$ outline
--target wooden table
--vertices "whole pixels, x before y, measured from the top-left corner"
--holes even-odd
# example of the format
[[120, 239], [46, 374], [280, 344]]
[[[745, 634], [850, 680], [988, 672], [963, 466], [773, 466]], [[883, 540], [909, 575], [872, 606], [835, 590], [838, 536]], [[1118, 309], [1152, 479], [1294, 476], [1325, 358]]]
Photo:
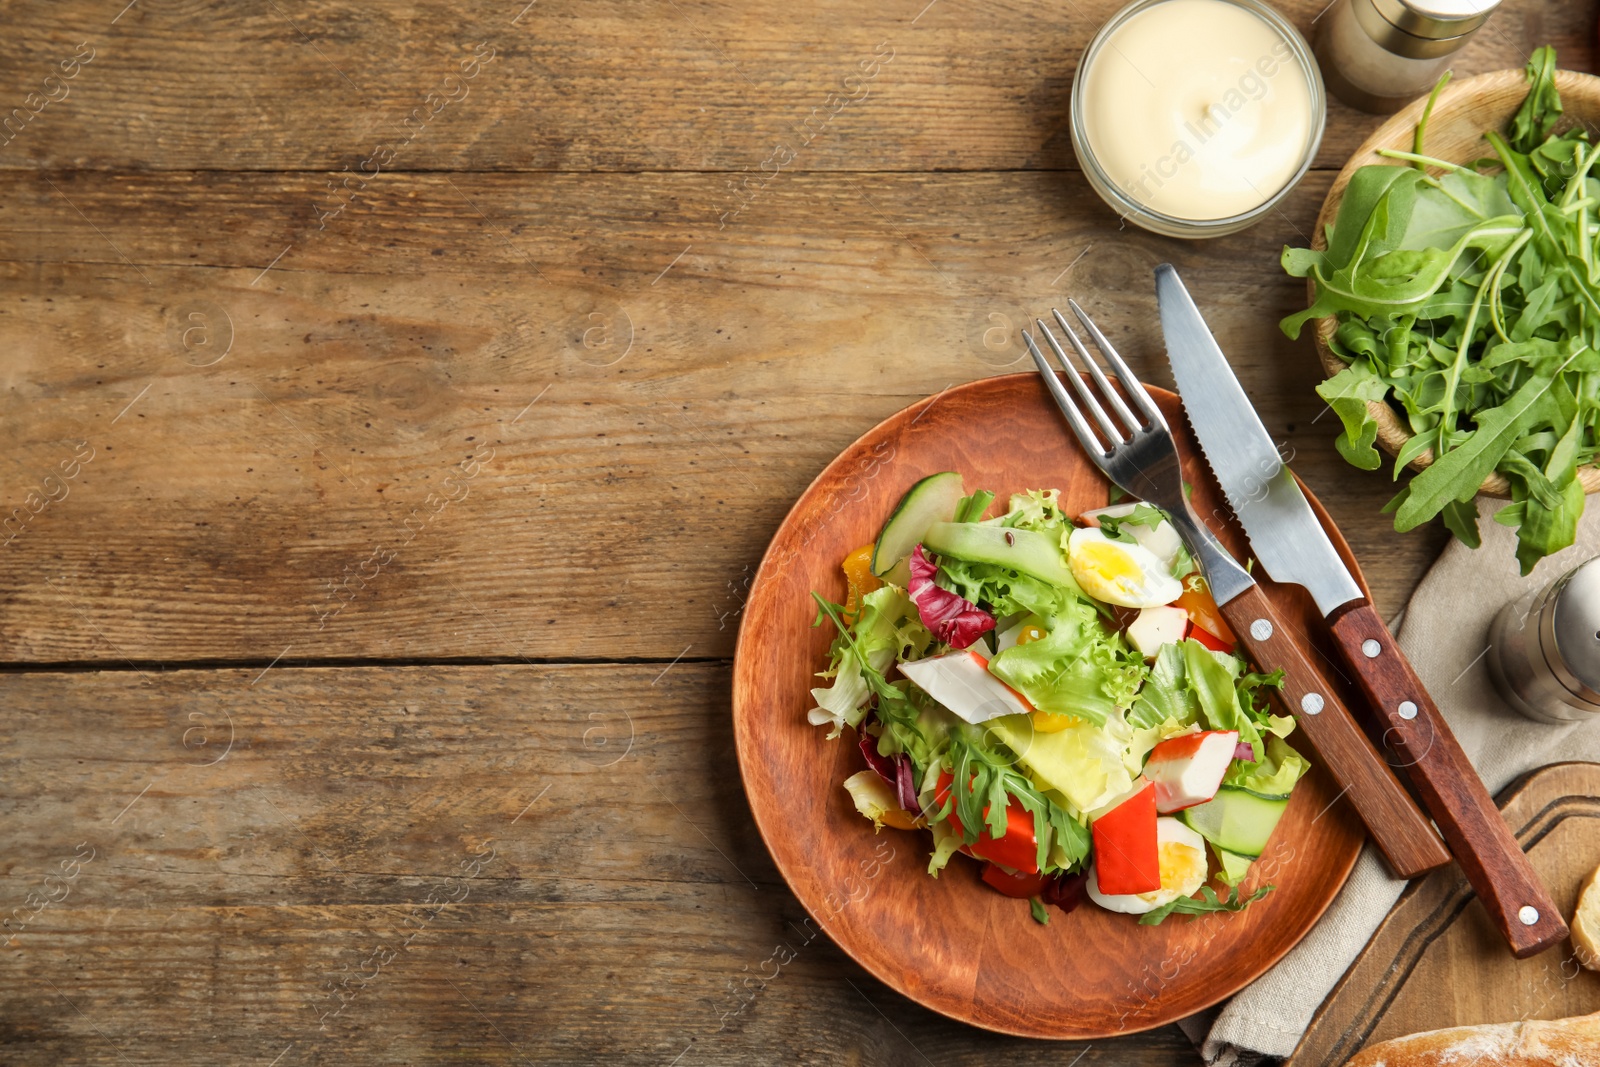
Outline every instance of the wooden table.
[[[1166, 385], [1149, 269], [1177, 262], [1270, 424], [1351, 538], [1386, 612], [1396, 610], [1443, 541], [1437, 531], [1399, 537], [1380, 513], [1390, 480], [1348, 470], [1335, 455], [1310, 346], [1285, 342], [1275, 323], [1304, 299], [1275, 263], [1284, 242], [1302, 243], [1335, 170], [1375, 121], [1335, 104], [1315, 171], [1272, 218], [1240, 236], [1189, 245], [1121, 227], [1088, 188], [1070, 152], [1066, 105], [1076, 57], [1115, 3], [610, 2], [396, 3], [15, 0], [0, 45], [6, 109], [0, 232], [4, 551], [0, 555], [5, 939], [0, 966], [0, 1062], [26, 1064], [496, 1062], [1169, 1064], [1195, 1061], [1177, 1028], [1085, 1046], [1002, 1039], [945, 1021], [891, 994], [818, 937], [741, 1014], [736, 993], [805, 918], [769, 863], [743, 799], [728, 730], [730, 661], [746, 582], [789, 503], [830, 458], [877, 419], [952, 383], [1024, 368], [1018, 325], [1070, 293], [1090, 305], [1140, 371]], [[1593, 69], [1593, 5], [1510, 0], [1456, 65], [1462, 74], [1513, 65], [1548, 40], [1568, 67]], [[1283, 4], [1309, 33], [1320, 2]]]

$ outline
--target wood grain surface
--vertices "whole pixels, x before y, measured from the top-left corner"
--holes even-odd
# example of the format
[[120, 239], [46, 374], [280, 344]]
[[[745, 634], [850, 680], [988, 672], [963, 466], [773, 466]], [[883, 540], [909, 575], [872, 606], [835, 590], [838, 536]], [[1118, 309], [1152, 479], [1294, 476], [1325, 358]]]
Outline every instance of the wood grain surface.
[[[1461, 1025], [1561, 1018], [1591, 1013], [1600, 1001], [1600, 976], [1579, 966], [1568, 943], [1562, 949], [1519, 961], [1503, 950], [1495, 925], [1459, 870], [1451, 866], [1413, 883], [1322, 1007], [1287, 1067], [1338, 1067], [1364, 1046], [1406, 1034]], [[1532, 773], [1505, 790], [1500, 799], [1502, 813], [1551, 891], [1563, 915], [1572, 915], [1580, 883], [1600, 862], [1600, 764], [1556, 764]]]
[[[29, 919], [0, 952], [0, 1063], [628, 1062], [1017, 1063], [1162, 1065], [1194, 1062], [1175, 1027], [1089, 1046], [1001, 1038], [946, 1021], [890, 992], [818, 936], [722, 1030], [802, 910], [775, 874], [732, 773], [728, 668], [751, 573], [790, 504], [838, 452], [882, 417], [952, 384], [1018, 369], [1020, 324], [1069, 294], [1085, 299], [1139, 373], [1170, 385], [1155, 324], [1151, 267], [1177, 263], [1271, 429], [1347, 535], [1385, 615], [1399, 608], [1444, 539], [1438, 529], [1397, 536], [1378, 510], [1394, 487], [1337, 459], [1310, 343], [1288, 344], [1274, 326], [1304, 295], [1275, 265], [1282, 244], [1304, 242], [1335, 172], [1376, 121], [1335, 103], [1316, 168], [1274, 216], [1244, 234], [1195, 246], [1121, 228], [1077, 174], [1065, 122], [1076, 55], [1116, 2], [855, 4], [382, 2], [150, 0], [7, 4], [0, 58], [0, 483], [1, 891]], [[1594, 5], [1508, 0], [1460, 57], [1458, 75], [1516, 65], [1547, 40], [1574, 69], [1594, 69]], [[489, 837], [505, 845], [401, 953], [427, 897]], [[590, 763], [621, 711], [654, 741], [608, 769]], [[232, 717], [239, 742], [209, 770], [216, 733]], [[1309, 33], [1321, 0], [1281, 5]]]

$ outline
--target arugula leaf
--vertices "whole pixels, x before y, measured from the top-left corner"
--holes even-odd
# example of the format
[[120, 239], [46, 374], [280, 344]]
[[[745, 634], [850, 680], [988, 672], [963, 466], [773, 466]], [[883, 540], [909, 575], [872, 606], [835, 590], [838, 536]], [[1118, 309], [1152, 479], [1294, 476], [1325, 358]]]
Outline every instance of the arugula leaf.
[[1058, 860], [1066, 860], [1061, 869], [1081, 868], [1089, 853], [1091, 842], [1089, 831], [1015, 767], [1017, 756], [999, 742], [995, 734], [963, 725], [951, 734], [947, 757], [952, 778], [950, 793], [943, 805], [926, 815], [930, 823], [947, 823], [953, 811], [962, 826], [961, 840], [968, 845], [975, 843], [983, 828], [995, 839], [1004, 835], [1007, 825], [1007, 809], [1013, 799], [1034, 817], [1038, 867], [1046, 870], [1053, 853]]
[[1353, 466], [1366, 470], [1378, 469], [1381, 459], [1373, 446], [1377, 437], [1378, 426], [1367, 405], [1369, 401], [1382, 401], [1387, 394], [1389, 386], [1377, 376], [1370, 363], [1353, 363], [1335, 376], [1319, 384], [1316, 390], [1342, 422], [1344, 430], [1334, 445], [1340, 455]]
[[1475, 548], [1480, 542], [1473, 499], [1484, 478], [1497, 471], [1511, 484], [1512, 504], [1495, 514], [1496, 521], [1518, 529], [1517, 559], [1525, 574], [1546, 554], [1570, 544], [1584, 503], [1576, 472], [1600, 455], [1600, 181], [1592, 177], [1600, 152], [1582, 127], [1553, 134], [1562, 117], [1552, 49], [1540, 48], [1527, 66], [1528, 94], [1504, 130], [1483, 133], [1493, 156], [1462, 165], [1425, 155], [1428, 108], [1414, 134], [1412, 150], [1381, 153], [1410, 166], [1377, 165], [1358, 169], [1345, 190], [1324, 252], [1286, 247], [1280, 260], [1289, 274], [1310, 279], [1315, 294], [1310, 307], [1281, 321], [1282, 330], [1293, 338], [1313, 318], [1331, 315], [1338, 321], [1328, 346], [1348, 366], [1317, 389], [1343, 424], [1335, 446], [1349, 464], [1365, 470], [1381, 466], [1370, 403], [1388, 402], [1412, 434], [1396, 455], [1394, 474], [1431, 453], [1433, 461], [1389, 502], [1397, 530], [1406, 531], [1439, 515], [1456, 537]]
[[1551, 46], [1544, 46], [1534, 51], [1526, 67], [1526, 76], [1530, 86], [1529, 92], [1510, 122], [1509, 131], [1511, 146], [1519, 152], [1529, 153], [1544, 142], [1564, 111], [1554, 80], [1556, 54]]
[[1048, 925], [1050, 917], [1043, 903], [1038, 896], [1030, 897], [1030, 910], [1032, 919], [1042, 925]]
[[1475, 501], [1449, 501], [1441, 510], [1441, 515], [1448, 530], [1458, 539], [1474, 550], [1481, 546], [1481, 538], [1477, 524], [1478, 516]]
[[1434, 517], [1450, 500], [1471, 499], [1484, 478], [1498, 466], [1513, 441], [1538, 421], [1551, 383], [1549, 375], [1534, 375], [1505, 403], [1477, 415], [1477, 427], [1454, 449], [1438, 459], [1411, 481], [1409, 496], [1396, 512], [1395, 527], [1399, 532], [1407, 531]]
[[1248, 898], [1241, 898], [1240, 887], [1235, 885], [1228, 896], [1220, 899], [1214, 889], [1210, 885], [1201, 887], [1199, 898], [1180, 898], [1147, 913], [1138, 920], [1141, 925], [1158, 925], [1172, 914], [1197, 915], [1215, 912], [1238, 912], [1275, 889], [1275, 884], [1261, 887]]

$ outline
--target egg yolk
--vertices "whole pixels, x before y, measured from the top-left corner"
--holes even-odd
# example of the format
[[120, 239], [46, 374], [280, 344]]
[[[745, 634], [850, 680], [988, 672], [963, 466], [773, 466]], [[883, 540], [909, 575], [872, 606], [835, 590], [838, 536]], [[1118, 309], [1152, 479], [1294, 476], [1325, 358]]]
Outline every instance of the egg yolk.
[[1203, 852], [1181, 842], [1170, 841], [1159, 844], [1158, 857], [1162, 891], [1179, 890], [1192, 881], [1197, 873], [1203, 876], [1207, 868]]
[[1143, 572], [1139, 565], [1114, 543], [1086, 541], [1074, 549], [1073, 570], [1087, 572], [1107, 582], [1118, 585], [1139, 584], [1143, 578]]

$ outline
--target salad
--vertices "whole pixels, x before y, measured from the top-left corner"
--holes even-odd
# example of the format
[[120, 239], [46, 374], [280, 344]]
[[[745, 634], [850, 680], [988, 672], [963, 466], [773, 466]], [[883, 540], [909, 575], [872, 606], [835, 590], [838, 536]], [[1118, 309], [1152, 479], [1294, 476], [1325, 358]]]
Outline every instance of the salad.
[[[1295, 721], [1268, 711], [1265, 698], [1282, 677], [1252, 672], [1173, 527], [1157, 508], [1131, 500], [1071, 517], [1062, 511], [1055, 488], [1013, 495], [1004, 513], [986, 518], [995, 494], [966, 491], [960, 473], [944, 472], [924, 478], [907, 491], [875, 540], [841, 561], [849, 592], [843, 605], [812, 593], [820, 608], [814, 626], [830, 621], [837, 631], [807, 718], [837, 740], [851, 729], [867, 766], [843, 782], [857, 810], [877, 826], [932, 833], [929, 873], [936, 877], [958, 851], [983, 863], [983, 881], [1005, 895], [1030, 899], [1034, 919], [1048, 922], [1047, 904], [1070, 911], [1085, 895], [1098, 906], [1155, 924], [1170, 915], [1241, 909], [1273, 887], [1244, 896], [1239, 888], [1255, 858], [1261, 855], [1308, 762], [1286, 742]], [[1210, 887], [1209, 847], [1223, 894]]]

